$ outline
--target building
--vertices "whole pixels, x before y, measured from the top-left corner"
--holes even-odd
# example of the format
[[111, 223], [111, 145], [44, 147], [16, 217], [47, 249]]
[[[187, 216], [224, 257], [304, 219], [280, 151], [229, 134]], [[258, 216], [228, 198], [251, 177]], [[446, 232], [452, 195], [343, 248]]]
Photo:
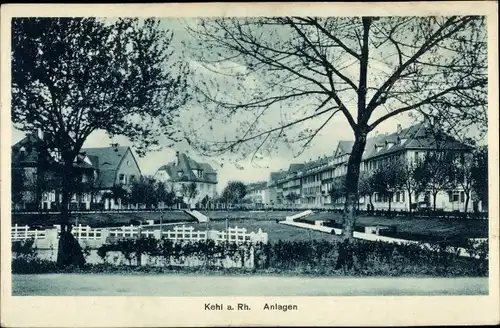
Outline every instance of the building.
[[[352, 141], [339, 141], [332, 155], [319, 158], [302, 163], [291, 164], [286, 171], [275, 172], [271, 173], [267, 186], [270, 197], [270, 204], [274, 207], [328, 208], [342, 208], [345, 199], [341, 197], [332, 201], [329, 191], [340, 182], [347, 172], [347, 162], [353, 145]], [[434, 131], [426, 121], [403, 129], [399, 125], [396, 132], [389, 134], [376, 134], [368, 139], [363, 155], [360, 169], [362, 173], [371, 174], [380, 167], [394, 160], [402, 160], [408, 163], [415, 163], [418, 159], [422, 159], [431, 152], [441, 152], [459, 154], [468, 154], [472, 149], [444, 133]], [[436, 208], [449, 211], [465, 211], [464, 192], [458, 185], [454, 190], [442, 190], [436, 196]], [[398, 210], [409, 210], [409, 197], [407, 191], [399, 190], [394, 192], [390, 208]], [[434, 201], [433, 197], [429, 191], [420, 194], [417, 198], [412, 194], [412, 204], [418, 207], [429, 207]], [[371, 197], [374, 209], [384, 210], [389, 208], [389, 200], [375, 193]], [[369, 196], [363, 197], [359, 200], [361, 208], [368, 208]], [[478, 203], [469, 202], [468, 211], [478, 207]]]
[[247, 184], [247, 193], [245, 197], [245, 201], [247, 201], [253, 208], [260, 209], [264, 208], [269, 206], [269, 190], [267, 187], [267, 181], [260, 181], [256, 182]]
[[[74, 168], [75, 180], [69, 206], [73, 210], [87, 210], [96, 208], [105, 209], [112, 209], [121, 208], [120, 200], [114, 201], [114, 197], [107, 197], [117, 185], [126, 186], [131, 184], [135, 179], [140, 178], [141, 173], [134, 155], [130, 147], [120, 147], [116, 144], [109, 147], [95, 148], [83, 148], [74, 161]], [[22, 185], [19, 189], [21, 193], [19, 197], [13, 197], [13, 208], [20, 210], [58, 210], [62, 201], [61, 186], [61, 172], [57, 172], [57, 153], [49, 154], [45, 148], [42, 133], [31, 133], [13, 146], [11, 156], [12, 178], [20, 181]]]
[[[169, 190], [175, 191], [178, 196], [183, 197], [185, 203], [189, 205], [191, 208], [205, 206], [203, 203], [209, 202], [213, 202], [217, 195], [217, 172], [207, 163], [197, 162], [184, 153], [176, 152], [175, 160], [160, 167], [153, 177], [156, 181], [164, 182]], [[194, 187], [191, 193], [190, 186]]]
[[94, 192], [92, 203], [100, 204], [105, 209], [121, 209], [125, 207], [121, 199], [113, 197], [113, 187], [120, 186], [126, 190], [130, 191], [132, 184], [140, 179], [142, 174], [139, 165], [131, 148], [127, 146], [120, 146], [116, 143], [108, 147], [90, 148], [83, 148], [81, 152], [90, 158], [95, 159], [96, 164], [98, 164], [97, 171], [98, 173], [95, 180], [95, 194]]

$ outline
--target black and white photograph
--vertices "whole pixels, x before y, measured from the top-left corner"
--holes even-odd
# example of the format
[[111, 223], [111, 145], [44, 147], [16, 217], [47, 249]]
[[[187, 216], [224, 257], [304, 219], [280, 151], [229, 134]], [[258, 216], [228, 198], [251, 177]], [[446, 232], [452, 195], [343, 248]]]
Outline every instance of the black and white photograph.
[[[8, 12], [2, 28], [2, 79], [9, 95], [2, 94], [2, 238], [2, 285], [8, 278], [8, 297], [21, 300], [41, 296], [74, 297], [168, 297], [185, 303], [191, 297], [204, 297], [194, 310], [201, 315], [248, 315], [240, 324], [261, 324], [260, 314], [309, 316], [296, 297], [334, 297], [338, 302], [355, 297], [495, 296], [498, 303], [498, 240], [498, 222], [498, 138], [498, 104], [498, 95], [491, 99], [492, 77], [498, 87], [498, 59], [492, 60], [491, 34], [488, 11], [426, 14], [371, 11], [341, 15], [332, 11], [290, 10], [231, 15], [229, 11], [204, 13], [202, 4], [196, 15], [134, 10], [123, 15], [109, 10], [83, 16], [74, 10], [61, 15]], [[332, 316], [322, 324], [335, 325], [336, 310], [323, 310]], [[243, 297], [259, 297], [260, 302], [246, 302]], [[489, 3], [490, 13], [497, 11], [497, 4]]]

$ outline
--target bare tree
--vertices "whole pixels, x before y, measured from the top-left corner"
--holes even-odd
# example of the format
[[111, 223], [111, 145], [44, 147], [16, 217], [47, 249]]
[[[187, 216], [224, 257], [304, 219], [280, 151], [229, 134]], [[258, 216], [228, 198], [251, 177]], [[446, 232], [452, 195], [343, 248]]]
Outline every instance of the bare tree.
[[199, 191], [196, 183], [194, 182], [193, 182], [186, 184], [182, 184], [180, 191], [183, 197], [185, 197], [188, 201], [189, 205], [191, 205], [191, 201], [194, 200], [199, 193]]
[[464, 212], [467, 213], [473, 187], [473, 174], [475, 162], [474, 159], [475, 151], [470, 153], [465, 153], [456, 160], [452, 169], [453, 171], [454, 179], [456, 184], [461, 187], [461, 188], [464, 193]]
[[448, 191], [453, 190], [456, 184], [454, 170], [454, 162], [456, 159], [456, 154], [442, 151], [435, 151], [427, 154], [423, 162], [423, 172], [420, 176], [421, 188], [430, 192], [432, 196], [432, 207], [435, 212], [436, 208], [436, 204], [437, 194], [442, 191]]
[[387, 161], [383, 162], [383, 165], [379, 166], [373, 174], [371, 181], [373, 190], [388, 200], [388, 211], [391, 212], [391, 205], [394, 194], [401, 186], [403, 182], [403, 172], [400, 167], [399, 161], [392, 159], [387, 159]]
[[411, 216], [413, 208], [413, 202], [412, 198], [418, 199], [419, 194], [424, 191], [425, 187], [425, 178], [424, 180], [425, 171], [424, 162], [418, 159], [415, 161], [407, 161], [405, 160], [398, 163], [401, 171], [401, 186], [402, 190], [408, 194], [409, 211]]
[[360, 197], [368, 197], [370, 207], [367, 209], [371, 210], [374, 208], [372, 200], [373, 193], [375, 192], [373, 186], [373, 174], [369, 174], [365, 172], [360, 172], [358, 191]]
[[[256, 158], [276, 151], [278, 139], [291, 143], [303, 151], [336, 114], [342, 115], [353, 132], [354, 142], [347, 166], [346, 200], [344, 206], [344, 237], [351, 240], [355, 221], [355, 206], [357, 202], [360, 165], [368, 135], [383, 122], [403, 113], [416, 115], [422, 112], [439, 118], [456, 128], [465, 128], [473, 123], [484, 124], [487, 119], [487, 74], [486, 29], [483, 17], [451, 17], [274, 17], [203, 19], [187, 27], [199, 42], [199, 49], [190, 49], [191, 56], [209, 72], [225, 74], [224, 79], [209, 77], [198, 85], [198, 94], [206, 109], [204, 114], [209, 116], [207, 124], [209, 130], [215, 120], [234, 121], [239, 126], [235, 136], [220, 135], [220, 131], [215, 131], [213, 140], [207, 139], [205, 131], [196, 126], [189, 132], [188, 141], [205, 155], [238, 154], [240, 158]], [[276, 125], [270, 124], [272, 117]]]

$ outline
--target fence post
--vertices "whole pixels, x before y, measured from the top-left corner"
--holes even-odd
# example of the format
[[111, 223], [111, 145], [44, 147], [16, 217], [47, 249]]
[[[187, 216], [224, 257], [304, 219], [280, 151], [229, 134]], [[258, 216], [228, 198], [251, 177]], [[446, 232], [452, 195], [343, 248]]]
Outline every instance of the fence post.
[[28, 230], [29, 228], [26, 224], [24, 228], [25, 228], [25, 239], [28, 239]]

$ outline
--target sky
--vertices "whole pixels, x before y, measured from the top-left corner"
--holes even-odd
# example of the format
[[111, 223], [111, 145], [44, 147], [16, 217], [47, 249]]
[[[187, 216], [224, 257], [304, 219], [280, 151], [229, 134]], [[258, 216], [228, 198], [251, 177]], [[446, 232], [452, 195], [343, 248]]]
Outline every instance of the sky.
[[[299, 163], [320, 157], [332, 155], [339, 140], [353, 140], [353, 135], [351, 129], [343, 115], [336, 115], [315, 138], [308, 148], [300, 156], [296, 157], [285, 147], [281, 147], [274, 153], [256, 162], [251, 162], [247, 160], [239, 162], [235, 165], [224, 163], [218, 158], [206, 157], [201, 156], [185, 142], [176, 143], [170, 148], [166, 147], [159, 151], [147, 153], [144, 157], [136, 156], [142, 173], [146, 175], [153, 175], [159, 167], [174, 160], [176, 151], [184, 152], [197, 161], [209, 163], [218, 173], [218, 191], [221, 192], [228, 182], [236, 180], [250, 182], [268, 180], [270, 173], [282, 169], [286, 170], [291, 163]], [[174, 51], [174, 59], [185, 60], [196, 75], [204, 74], [211, 74], [193, 58], [183, 52], [183, 42], [189, 42], [191, 37], [185, 30], [183, 26], [184, 22], [166, 19], [162, 22], [162, 26], [172, 30], [174, 34], [172, 44]], [[197, 122], [202, 118], [206, 110], [203, 106], [194, 102], [190, 102], [181, 110], [179, 123], [184, 127], [193, 126], [193, 121]], [[108, 146], [112, 143], [118, 143], [123, 146], [132, 144], [125, 138], [120, 136], [110, 139], [104, 131], [95, 131], [85, 142], [84, 147], [103, 147]], [[374, 133], [389, 133], [394, 132], [399, 124], [404, 128], [416, 122], [407, 116], [399, 115], [379, 125]], [[219, 134], [228, 135], [234, 135], [234, 131], [238, 125], [237, 121], [216, 124], [214, 128]], [[24, 133], [12, 127], [12, 144], [24, 138]], [[279, 119], [279, 114], [272, 114], [267, 120], [269, 124], [273, 125], [274, 121]], [[252, 84], [259, 83], [258, 78], [247, 82], [250, 88]], [[307, 124], [316, 124], [319, 122], [311, 122]]]

